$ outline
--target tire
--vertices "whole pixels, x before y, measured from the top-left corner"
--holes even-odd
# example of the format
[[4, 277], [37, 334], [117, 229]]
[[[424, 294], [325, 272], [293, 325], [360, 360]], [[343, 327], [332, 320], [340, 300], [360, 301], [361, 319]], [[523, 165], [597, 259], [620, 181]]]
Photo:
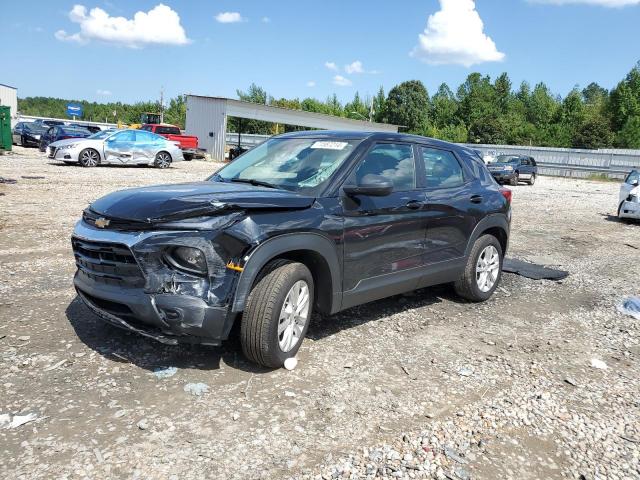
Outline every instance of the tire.
[[517, 171], [514, 176], [510, 180], [510, 185], [513, 186], [517, 186], [519, 181], [519, 174]]
[[95, 167], [100, 164], [100, 157], [99, 153], [94, 149], [88, 148], [81, 151], [78, 157], [78, 160], [81, 166], [88, 168]]
[[[477, 239], [472, 248], [463, 274], [458, 281], [455, 282], [454, 287], [457, 294], [463, 298], [475, 302], [480, 302], [485, 301], [491, 297], [500, 282], [502, 273], [503, 255], [502, 248], [497, 238], [489, 234], [485, 234]], [[486, 290], [480, 288], [479, 284], [483, 278], [478, 270], [481, 266], [480, 264], [481, 256], [492, 251], [491, 246], [497, 254], [498, 270], [493, 272], [495, 276], [492, 285]]]
[[528, 182], [529, 185], [532, 186], [535, 184], [536, 180], [536, 174], [534, 173], [532, 173], [530, 178]]
[[172, 159], [170, 154], [164, 151], [162, 151], [157, 153], [155, 158], [154, 165], [157, 168], [163, 169], [167, 168], [171, 165]]
[[22, 135], [20, 135], [19, 140], [19, 141], [18, 145], [20, 146], [24, 146], [24, 140]]
[[[286, 359], [295, 356], [300, 347], [308, 329], [313, 308], [314, 292], [313, 278], [307, 267], [303, 264], [286, 260], [276, 260], [267, 264], [261, 273], [248, 298], [246, 307], [242, 316], [240, 337], [243, 353], [248, 359], [265, 367], [276, 368], [282, 367]], [[292, 292], [297, 292], [306, 285], [306, 315], [293, 316], [285, 311], [285, 300], [292, 300]], [[304, 291], [303, 289], [301, 303], [304, 304]]]

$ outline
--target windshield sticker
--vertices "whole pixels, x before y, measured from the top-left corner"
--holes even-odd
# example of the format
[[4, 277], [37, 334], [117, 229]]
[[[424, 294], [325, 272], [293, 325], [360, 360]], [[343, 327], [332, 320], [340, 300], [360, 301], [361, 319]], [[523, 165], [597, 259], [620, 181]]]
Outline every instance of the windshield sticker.
[[318, 141], [312, 144], [310, 148], [315, 149], [340, 150], [343, 150], [348, 144], [348, 142], [323, 141]]

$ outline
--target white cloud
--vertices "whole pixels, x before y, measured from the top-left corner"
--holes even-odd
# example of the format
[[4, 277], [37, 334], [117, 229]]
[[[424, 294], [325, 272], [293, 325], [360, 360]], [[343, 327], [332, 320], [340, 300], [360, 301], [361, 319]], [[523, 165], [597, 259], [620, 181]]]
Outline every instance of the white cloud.
[[271, 19], [270, 18], [265, 16], [266, 17], [262, 17], [261, 21], [263, 22], [261, 23], [270, 23], [271, 21]]
[[425, 31], [419, 35], [419, 43], [410, 54], [415, 57], [432, 65], [451, 64], [459, 64], [468, 67], [478, 63], [500, 61], [505, 58], [505, 54], [497, 50], [496, 45], [492, 39], [484, 33], [484, 24], [477, 11], [474, 0], [439, 0], [440, 10], [429, 16]]
[[535, 3], [540, 3], [558, 5], [581, 4], [615, 8], [619, 7], [623, 7], [636, 5], [640, 5], [640, 0], [529, 0], [530, 2]]
[[307, 87], [314, 87], [316, 86], [316, 82], [314, 81], [308, 81], [306, 84]]
[[347, 74], [352, 74], [356, 73], [359, 74], [364, 73], [363, 65], [362, 62], [357, 60], [357, 61], [352, 62], [351, 64], [345, 65], [344, 69]]
[[113, 17], [100, 8], [94, 8], [87, 12], [86, 6], [75, 4], [68, 16], [72, 22], [80, 25], [80, 31], [70, 35], [64, 30], [58, 30], [55, 34], [55, 38], [62, 41], [72, 41], [84, 44], [92, 40], [96, 40], [132, 48], [140, 48], [146, 45], [184, 45], [190, 43], [181, 24], [179, 15], [167, 5], [159, 4], [147, 12], [138, 11], [131, 20], [124, 17]]
[[339, 69], [335, 62], [330, 62], [326, 61], [324, 65], [327, 69], [334, 71], [339, 71]]
[[112, 92], [108, 90], [98, 89], [97, 91], [96, 89], [96, 94], [102, 96], [111, 96], [112, 94]]
[[333, 79], [333, 84], [339, 86], [349, 86], [353, 85], [351, 80], [340, 75], [335, 75]]
[[245, 21], [241, 14], [237, 12], [222, 12], [215, 15], [215, 20], [220, 23], [237, 23]]

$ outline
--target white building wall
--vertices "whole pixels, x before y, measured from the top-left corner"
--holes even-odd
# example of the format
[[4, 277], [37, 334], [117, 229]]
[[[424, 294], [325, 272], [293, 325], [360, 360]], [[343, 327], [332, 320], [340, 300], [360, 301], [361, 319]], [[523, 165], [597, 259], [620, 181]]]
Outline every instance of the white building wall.
[[12, 121], [12, 127], [15, 122], [17, 118], [18, 113], [17, 104], [17, 89], [1, 84], [0, 85], [0, 105], [10, 107], [10, 113]]
[[199, 143], [199, 148], [203, 148], [210, 153], [214, 161], [224, 161], [225, 147], [226, 140], [225, 136], [227, 125], [226, 104], [226, 100], [193, 96], [188, 95], [187, 98], [187, 106], [185, 132], [188, 135], [194, 135], [198, 137]]

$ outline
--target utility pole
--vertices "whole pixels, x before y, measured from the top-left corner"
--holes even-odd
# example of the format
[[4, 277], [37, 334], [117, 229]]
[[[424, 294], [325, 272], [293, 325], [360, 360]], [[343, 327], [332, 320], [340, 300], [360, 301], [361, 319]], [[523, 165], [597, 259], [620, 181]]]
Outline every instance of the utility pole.
[[163, 86], [161, 86], [160, 97], [160, 123], [164, 123], [164, 112], [163, 93]]

